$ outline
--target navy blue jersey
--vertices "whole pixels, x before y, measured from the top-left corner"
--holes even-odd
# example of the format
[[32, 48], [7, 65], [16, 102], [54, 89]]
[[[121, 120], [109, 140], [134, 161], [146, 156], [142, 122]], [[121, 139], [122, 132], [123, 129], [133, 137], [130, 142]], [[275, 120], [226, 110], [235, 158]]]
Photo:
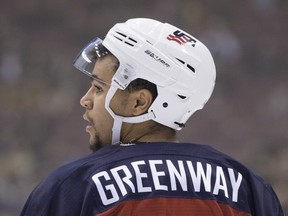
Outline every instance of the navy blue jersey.
[[230, 157], [208, 146], [183, 143], [139, 143], [137, 144], [123, 144], [116, 146], [107, 146], [88, 156], [59, 168], [54, 171], [41, 183], [32, 192], [22, 211], [21, 216], [72, 216], [141, 215], [166, 215], [227, 216], [284, 216], [278, 199], [270, 185], [261, 178]]

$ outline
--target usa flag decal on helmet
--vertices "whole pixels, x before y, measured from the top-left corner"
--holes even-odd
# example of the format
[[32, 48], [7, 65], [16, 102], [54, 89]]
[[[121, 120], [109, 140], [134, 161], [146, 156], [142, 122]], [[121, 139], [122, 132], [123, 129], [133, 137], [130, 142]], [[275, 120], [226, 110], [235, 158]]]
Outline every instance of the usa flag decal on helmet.
[[182, 45], [189, 42], [194, 47], [195, 47], [196, 41], [195, 39], [194, 39], [190, 36], [179, 30], [177, 30], [172, 33], [174, 34], [169, 34], [167, 37], [168, 40], [171, 40], [177, 42], [178, 44]]

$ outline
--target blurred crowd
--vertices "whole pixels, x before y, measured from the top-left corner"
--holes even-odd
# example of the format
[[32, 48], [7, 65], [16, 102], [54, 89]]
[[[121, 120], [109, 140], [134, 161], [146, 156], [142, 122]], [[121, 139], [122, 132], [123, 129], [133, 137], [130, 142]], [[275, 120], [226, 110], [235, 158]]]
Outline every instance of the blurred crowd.
[[88, 138], [85, 132], [82, 118], [83, 110], [79, 104], [80, 97], [90, 85], [89, 80], [72, 67], [73, 58], [88, 41], [97, 36], [103, 38], [110, 27], [116, 23], [125, 21], [133, 17], [149, 17], [178, 26], [190, 33], [209, 47], [215, 59], [217, 71], [217, 81], [215, 91], [205, 109], [198, 112], [193, 116], [184, 130], [179, 133], [180, 140], [198, 143], [208, 144], [234, 157], [265, 178], [274, 188], [288, 214], [288, 84], [287, 38], [288, 2], [284, 0], [246, 0], [240, 1], [154, 0], [148, 1], [142, 0], [104, 1], [106, 0], [62, 1], [11, 0], [1, 2], [0, 13], [0, 165], [0, 216], [14, 216], [18, 214], [30, 192], [50, 171], [63, 164], [90, 153], [88, 147]]

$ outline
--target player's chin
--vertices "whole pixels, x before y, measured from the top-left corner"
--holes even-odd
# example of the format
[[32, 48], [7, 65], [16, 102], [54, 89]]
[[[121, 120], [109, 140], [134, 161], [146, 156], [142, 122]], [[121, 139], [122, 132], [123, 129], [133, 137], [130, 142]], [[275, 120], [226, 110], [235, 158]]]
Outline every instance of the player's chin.
[[93, 144], [91, 144], [90, 143], [89, 148], [92, 152], [95, 152], [99, 149]]
[[89, 143], [90, 143], [89, 147], [92, 152], [95, 152], [104, 146], [102, 144], [101, 141], [96, 137], [92, 137], [91, 135], [90, 139]]

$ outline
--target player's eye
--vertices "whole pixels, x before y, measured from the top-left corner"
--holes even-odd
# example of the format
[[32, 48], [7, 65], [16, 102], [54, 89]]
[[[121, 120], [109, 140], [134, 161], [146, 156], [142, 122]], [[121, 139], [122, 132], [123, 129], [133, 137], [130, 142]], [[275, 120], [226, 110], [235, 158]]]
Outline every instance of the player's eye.
[[103, 90], [101, 87], [94, 84], [93, 86], [95, 90], [95, 93], [99, 93], [104, 91]]

